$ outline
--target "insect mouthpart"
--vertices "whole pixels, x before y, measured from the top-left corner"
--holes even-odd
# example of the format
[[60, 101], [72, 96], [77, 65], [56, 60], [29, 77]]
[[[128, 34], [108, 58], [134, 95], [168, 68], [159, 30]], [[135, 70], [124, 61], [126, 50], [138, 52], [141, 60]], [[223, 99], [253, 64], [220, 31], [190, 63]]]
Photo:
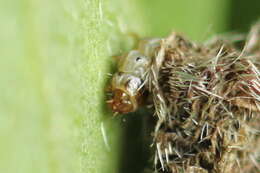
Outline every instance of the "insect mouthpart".
[[111, 99], [107, 101], [108, 105], [112, 110], [113, 112], [122, 113], [122, 114], [131, 112], [135, 111], [137, 107], [136, 104], [135, 99], [134, 101], [132, 97], [124, 91], [120, 89], [116, 89], [112, 91], [112, 99]]

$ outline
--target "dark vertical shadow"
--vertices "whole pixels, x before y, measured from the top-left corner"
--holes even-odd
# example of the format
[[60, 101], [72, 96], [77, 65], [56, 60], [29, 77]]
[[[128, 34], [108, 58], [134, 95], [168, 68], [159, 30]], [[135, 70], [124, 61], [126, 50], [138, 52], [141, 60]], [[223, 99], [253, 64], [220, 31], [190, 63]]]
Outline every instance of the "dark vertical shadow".
[[230, 18], [229, 25], [229, 29], [232, 31], [245, 32], [249, 30], [250, 26], [256, 22], [258, 20], [260, 20], [260, 0], [231, 0]]
[[140, 111], [126, 115], [124, 115], [123, 120], [123, 128], [124, 130], [122, 138], [122, 149], [121, 154], [120, 167], [118, 172], [123, 173], [142, 173], [145, 168], [147, 167], [149, 159], [151, 158], [150, 151], [150, 145], [152, 141], [151, 133], [153, 128], [153, 116], [145, 111], [144, 110], [140, 110]]
[[[111, 114], [111, 117], [103, 116], [100, 118], [105, 122], [107, 126], [111, 126], [111, 121], [115, 121], [120, 127], [121, 132], [119, 146], [120, 148], [114, 150], [111, 152], [116, 152], [116, 155], [119, 154], [119, 167], [117, 173], [143, 173], [143, 171], [148, 165], [148, 163], [151, 157], [150, 150], [150, 146], [152, 142], [152, 138], [151, 133], [154, 128], [154, 116], [152, 116], [152, 113], [144, 109], [141, 109], [134, 113], [130, 113], [126, 115], [118, 115], [112, 118], [113, 114], [108, 107], [105, 101], [108, 97], [106, 90], [110, 83], [111, 77], [107, 76], [104, 80], [104, 89], [102, 107], [103, 115]], [[131, 38], [131, 35], [122, 35], [122, 38], [128, 38], [129, 40], [120, 39], [114, 44], [118, 44], [119, 49], [118, 54], [122, 54], [119, 52], [126, 52], [132, 46], [136, 44], [135, 38]], [[116, 62], [111, 61], [108, 65], [109, 65], [109, 72], [113, 74], [117, 71]], [[114, 145], [118, 146], [117, 144]], [[106, 170], [103, 171], [106, 172]]]

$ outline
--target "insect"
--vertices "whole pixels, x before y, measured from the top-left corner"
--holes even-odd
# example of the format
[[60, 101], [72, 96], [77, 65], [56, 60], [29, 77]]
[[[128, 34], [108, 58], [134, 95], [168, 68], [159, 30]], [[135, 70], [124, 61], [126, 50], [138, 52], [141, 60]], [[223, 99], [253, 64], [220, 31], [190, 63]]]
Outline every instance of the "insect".
[[152, 172], [172, 173], [176, 172], [201, 173], [257, 172], [259, 168], [260, 148], [258, 147], [260, 143], [259, 135], [253, 129], [257, 129], [260, 123], [260, 55], [259, 51], [260, 39], [260, 25], [256, 24], [252, 29], [248, 36], [242, 49], [238, 48], [235, 42], [225, 39], [217, 38], [201, 44], [190, 41], [180, 34], [174, 33], [163, 39], [149, 39], [141, 41], [137, 49], [131, 51], [118, 59], [118, 71], [113, 75], [110, 86], [111, 97], [107, 102], [112, 111], [123, 114], [136, 111], [141, 106], [150, 106], [154, 113], [157, 121], [153, 134], [154, 164]]
[[111, 84], [110, 88], [110, 92], [113, 94], [112, 99], [107, 101], [108, 104], [114, 112], [123, 113], [127, 113], [136, 111], [139, 106], [144, 102], [144, 95], [145, 91], [144, 88], [146, 85], [146, 77], [148, 70], [151, 66], [153, 62], [153, 58], [156, 56], [156, 52], [160, 45], [160, 39], [152, 39], [148, 40], [143, 40], [139, 45], [138, 49], [130, 51], [127, 55], [121, 57], [118, 62], [118, 72], [114, 74]]

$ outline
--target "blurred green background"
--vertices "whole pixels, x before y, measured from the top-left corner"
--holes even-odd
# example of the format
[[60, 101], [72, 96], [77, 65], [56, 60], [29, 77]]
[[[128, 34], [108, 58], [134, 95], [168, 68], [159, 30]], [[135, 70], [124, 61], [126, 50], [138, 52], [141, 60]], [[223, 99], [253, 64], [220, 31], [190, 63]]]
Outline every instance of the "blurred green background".
[[260, 16], [260, 0], [198, 0], [194, 1], [182, 0], [73, 0], [41, 0], [0, 0], [0, 137], [0, 172], [9, 173], [137, 173], [142, 171], [147, 162], [147, 149], [149, 145], [144, 140], [147, 136], [144, 132], [146, 118], [140, 117], [141, 112], [126, 116], [113, 117], [105, 105], [105, 87], [109, 79], [108, 73], [113, 71], [114, 63], [111, 57], [131, 48], [132, 39], [128, 33], [136, 33], [141, 37], [162, 37], [174, 30], [184, 33], [194, 40], [204, 40], [216, 33], [223, 33], [232, 31], [247, 32], [249, 28]]

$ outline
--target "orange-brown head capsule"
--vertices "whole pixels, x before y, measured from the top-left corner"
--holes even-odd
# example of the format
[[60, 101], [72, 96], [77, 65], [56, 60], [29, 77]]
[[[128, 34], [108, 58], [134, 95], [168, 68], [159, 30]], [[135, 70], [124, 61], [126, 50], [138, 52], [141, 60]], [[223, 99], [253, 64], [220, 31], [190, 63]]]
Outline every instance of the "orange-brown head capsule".
[[112, 81], [111, 87], [112, 99], [108, 101], [108, 104], [114, 112], [122, 113], [126, 113], [135, 111], [140, 103], [141, 90], [142, 81], [141, 79], [131, 75], [122, 73], [116, 73], [113, 78]]

